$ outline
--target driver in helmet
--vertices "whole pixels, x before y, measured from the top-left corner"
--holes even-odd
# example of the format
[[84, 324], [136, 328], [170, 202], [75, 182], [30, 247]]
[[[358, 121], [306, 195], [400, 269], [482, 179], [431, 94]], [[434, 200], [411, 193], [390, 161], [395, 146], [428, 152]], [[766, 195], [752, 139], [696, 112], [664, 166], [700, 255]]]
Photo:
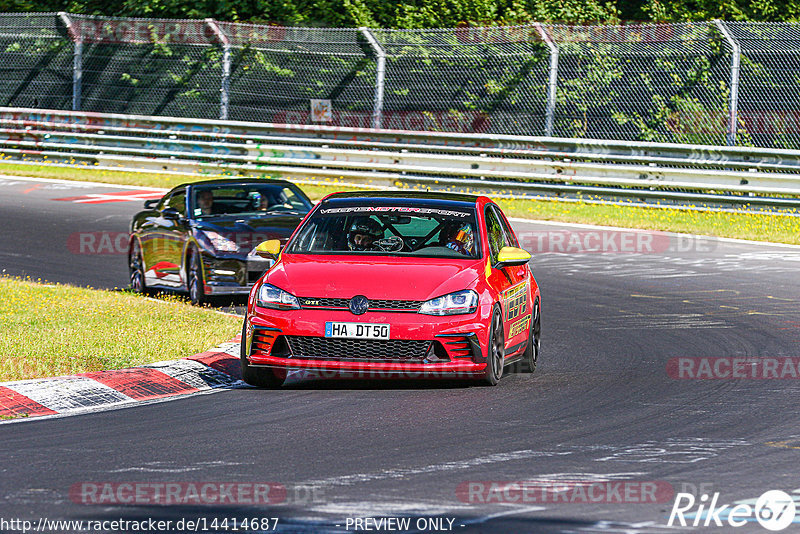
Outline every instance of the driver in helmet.
[[465, 255], [471, 256], [473, 254], [474, 238], [474, 232], [471, 224], [467, 223], [452, 223], [443, 230], [443, 238], [444, 246]]
[[380, 250], [372, 245], [376, 240], [383, 237], [383, 230], [378, 222], [368, 217], [360, 217], [355, 219], [351, 226], [347, 236], [348, 248], [352, 251], [363, 251]]

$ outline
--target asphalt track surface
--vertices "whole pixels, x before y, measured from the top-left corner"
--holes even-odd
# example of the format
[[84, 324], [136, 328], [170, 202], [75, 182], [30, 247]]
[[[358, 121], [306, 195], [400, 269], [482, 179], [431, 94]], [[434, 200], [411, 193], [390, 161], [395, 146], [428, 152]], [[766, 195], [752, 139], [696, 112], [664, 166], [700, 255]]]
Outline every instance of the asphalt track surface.
[[[685, 251], [581, 253], [535, 252], [532, 266], [543, 295], [543, 347], [536, 375], [507, 375], [495, 389], [429, 381], [297, 380], [277, 391], [243, 388], [73, 417], [24, 421], [0, 425], [0, 519], [191, 519], [279, 517], [278, 531], [347, 531], [347, 519], [373, 517], [450, 518], [454, 532], [672, 532], [667, 523], [674, 497], [658, 502], [590, 502], [573, 491], [564, 491], [571, 503], [513, 495], [484, 502], [459, 492], [468, 482], [535, 481], [540, 486], [586, 487], [591, 481], [659, 481], [679, 492], [719, 494], [718, 505], [754, 501], [767, 490], [783, 490], [800, 500], [800, 382], [796, 379], [678, 379], [666, 372], [669, 359], [681, 357], [800, 357], [800, 249], [688, 239]], [[10, 274], [108, 288], [127, 285], [125, 255], [79, 254], [66, 245], [74, 232], [124, 232], [140, 202], [80, 204], [52, 199], [114, 190], [3, 179], [0, 183], [0, 268]], [[70, 497], [69, 488], [80, 482], [270, 482], [284, 485], [288, 495], [284, 503], [252, 507], [246, 503], [217, 505], [79, 504]], [[577, 228], [516, 222], [516, 230], [529, 245], [548, 232], [585, 232]], [[769, 532], [753, 520], [738, 528], [686, 527], [691, 532]], [[798, 518], [786, 531], [798, 532]]]

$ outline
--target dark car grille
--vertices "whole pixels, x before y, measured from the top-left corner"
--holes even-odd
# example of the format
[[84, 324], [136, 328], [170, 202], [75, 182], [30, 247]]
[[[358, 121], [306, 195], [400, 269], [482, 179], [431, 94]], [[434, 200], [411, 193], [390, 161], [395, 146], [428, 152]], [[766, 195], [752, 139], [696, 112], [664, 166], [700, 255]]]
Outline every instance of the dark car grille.
[[369, 303], [369, 308], [382, 309], [405, 310], [417, 312], [420, 308], [423, 302], [415, 301], [380, 300], [374, 300]]
[[415, 362], [420, 362], [424, 361], [432, 342], [424, 340], [367, 340], [298, 336], [286, 336], [293, 358], [358, 361]]
[[265, 271], [261, 270], [258, 270], [254, 271], [248, 271], [248, 284], [252, 284], [256, 282], [263, 275]]
[[[420, 308], [423, 302], [417, 301], [388, 300], [369, 300], [369, 310], [393, 310], [398, 311], [417, 312]], [[340, 298], [323, 298], [301, 297], [300, 302], [301, 306], [305, 308], [318, 308], [349, 309], [350, 299]]]

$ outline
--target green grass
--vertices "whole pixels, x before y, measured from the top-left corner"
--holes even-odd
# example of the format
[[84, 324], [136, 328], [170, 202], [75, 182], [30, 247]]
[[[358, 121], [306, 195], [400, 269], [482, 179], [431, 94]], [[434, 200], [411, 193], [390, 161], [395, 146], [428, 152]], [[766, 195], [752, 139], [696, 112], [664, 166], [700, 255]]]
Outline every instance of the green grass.
[[[169, 189], [180, 184], [206, 180], [223, 176], [145, 173], [99, 169], [95, 169], [89, 166], [60, 167], [44, 165], [4, 163], [0, 163], [0, 175], [95, 182], [146, 187], [152, 187]], [[332, 180], [329, 185], [322, 181], [321, 185], [301, 184], [302, 189], [310, 198], [317, 200], [328, 194], [339, 191], [359, 190], [358, 187], [337, 185]]]
[[241, 331], [241, 318], [224, 315], [209, 309], [198, 308], [175, 299], [158, 302], [125, 292], [96, 290], [65, 285], [52, 285], [0, 276], [0, 323], [3, 327], [0, 337], [0, 382], [130, 367], [160, 361], [181, 358], [204, 351], [234, 337]]
[[498, 199], [498, 203], [503, 209], [507, 216], [544, 220], [646, 229], [762, 241], [796, 244], [800, 244], [800, 217], [749, 214], [725, 212], [693, 211], [664, 208], [647, 208], [628, 206], [557, 202], [553, 201], [531, 201]]
[[20, 413], [22, 414], [8, 415], [0, 415], [0, 421], [5, 420], [12, 420], [14, 419], [27, 417], [30, 415], [26, 413]]
[[[737, 213], [692, 211], [662, 208], [591, 204], [582, 202], [573, 203], [550, 201], [497, 199], [507, 215], [533, 219], [646, 229], [795, 244], [800, 244], [800, 217], [759, 215]], [[127, 172], [77, 167], [52, 167], [41, 165], [24, 165], [9, 163], [0, 163], [0, 174], [102, 182], [135, 186], [144, 186], [170, 188], [181, 183], [204, 180], [209, 176], [199, 175], [194, 176]], [[334, 181], [324, 180], [319, 184], [301, 184], [302, 189], [316, 201], [331, 192], [360, 189], [349, 185], [339, 185]]]

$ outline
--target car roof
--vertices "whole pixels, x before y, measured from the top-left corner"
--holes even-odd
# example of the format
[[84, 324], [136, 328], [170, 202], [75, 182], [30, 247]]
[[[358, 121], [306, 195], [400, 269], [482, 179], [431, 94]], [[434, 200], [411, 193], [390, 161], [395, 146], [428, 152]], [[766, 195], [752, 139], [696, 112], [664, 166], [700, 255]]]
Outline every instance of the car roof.
[[417, 204], [434, 203], [440, 205], [448, 205], [465, 207], [467, 205], [474, 207], [481, 197], [467, 194], [457, 193], [422, 191], [355, 191], [335, 193], [328, 196], [322, 202], [327, 203], [338, 203], [347, 204], [361, 202], [373, 203], [385, 200], [396, 201], [400, 200]]
[[222, 178], [183, 183], [177, 187], [204, 185], [220, 185], [231, 184], [252, 183], [278, 184], [285, 185], [294, 185], [287, 180], [266, 178], [253, 178], [239, 177], [237, 178]]

